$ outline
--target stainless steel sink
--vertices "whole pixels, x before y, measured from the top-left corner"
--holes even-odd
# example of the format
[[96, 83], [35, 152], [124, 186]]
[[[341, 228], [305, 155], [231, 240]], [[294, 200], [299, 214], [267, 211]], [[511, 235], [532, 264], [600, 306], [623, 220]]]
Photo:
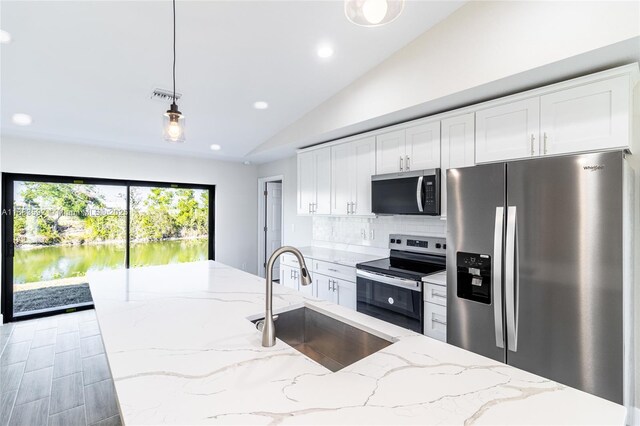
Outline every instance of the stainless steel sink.
[[[275, 322], [276, 336], [292, 347], [328, 369], [335, 372], [388, 346], [393, 342], [391, 342], [308, 308], [304, 307], [279, 314]], [[256, 323], [262, 319], [252, 321]]]

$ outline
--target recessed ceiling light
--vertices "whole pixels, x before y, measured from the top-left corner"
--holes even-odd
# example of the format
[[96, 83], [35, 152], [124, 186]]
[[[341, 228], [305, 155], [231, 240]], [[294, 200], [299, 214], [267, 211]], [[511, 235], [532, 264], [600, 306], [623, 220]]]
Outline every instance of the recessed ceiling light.
[[258, 102], [254, 102], [253, 107], [256, 109], [263, 110], [268, 108], [269, 106], [267, 102], [265, 101], [256, 101]]
[[217, 151], [221, 149], [221, 146], [217, 144], [212, 144], [211, 146], [210, 144], [210, 149], [214, 151]]
[[2, 30], [0, 30], [0, 43], [5, 44], [7, 44], [11, 42], [12, 38], [10, 33], [6, 31]]
[[244, 161], [243, 164], [246, 165], [251, 165], [251, 161]]
[[328, 58], [332, 56], [334, 52], [333, 48], [329, 45], [327, 44], [323, 44], [318, 47], [317, 51], [317, 55], [321, 58]]
[[32, 124], [32, 118], [30, 115], [22, 113], [14, 113], [12, 117], [12, 122], [17, 125], [22, 126], [27, 126], [31, 124]]

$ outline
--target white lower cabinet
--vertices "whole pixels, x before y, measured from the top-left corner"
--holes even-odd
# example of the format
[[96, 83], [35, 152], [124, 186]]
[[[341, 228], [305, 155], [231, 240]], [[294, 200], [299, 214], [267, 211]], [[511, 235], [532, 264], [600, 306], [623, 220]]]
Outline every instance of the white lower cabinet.
[[446, 306], [437, 305], [432, 303], [425, 302], [424, 334], [429, 337], [431, 337], [441, 341], [446, 342]]
[[299, 268], [294, 267], [287, 265], [281, 263], [280, 272], [280, 284], [293, 289], [298, 290], [299, 284], [299, 278], [298, 280], [299, 272]]
[[327, 276], [320, 274], [315, 274], [314, 278], [317, 283], [317, 298], [329, 301], [351, 309], [356, 310], [356, 286], [355, 282], [347, 281], [346, 280]]
[[447, 300], [447, 287], [440, 284], [428, 283], [424, 283], [424, 335], [446, 342]]

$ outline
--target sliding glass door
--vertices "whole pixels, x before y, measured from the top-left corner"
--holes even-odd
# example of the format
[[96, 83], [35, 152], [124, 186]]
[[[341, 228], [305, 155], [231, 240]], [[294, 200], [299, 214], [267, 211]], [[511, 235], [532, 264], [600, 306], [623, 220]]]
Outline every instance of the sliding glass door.
[[209, 235], [209, 190], [205, 189], [132, 186], [130, 195], [131, 207], [131, 267], [190, 262], [208, 259]]
[[213, 207], [214, 187], [140, 182], [4, 174], [3, 225], [5, 244], [3, 270], [2, 310], [5, 321], [29, 318], [92, 307], [92, 300], [86, 276], [88, 272], [131, 267], [137, 267], [213, 259]]

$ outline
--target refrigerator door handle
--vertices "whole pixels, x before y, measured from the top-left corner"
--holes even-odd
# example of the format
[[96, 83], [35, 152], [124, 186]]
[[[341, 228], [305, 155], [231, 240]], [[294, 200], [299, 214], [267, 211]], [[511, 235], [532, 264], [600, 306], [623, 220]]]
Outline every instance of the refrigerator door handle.
[[509, 206], [507, 218], [507, 232], [505, 256], [505, 279], [505, 291], [507, 323], [507, 331], [508, 351], [517, 352], [518, 319], [519, 279], [518, 245], [517, 222], [517, 211], [515, 206]]
[[423, 176], [420, 176], [418, 179], [416, 193], [416, 199], [418, 207], [418, 211], [422, 213], [424, 209], [423, 206], [422, 194], [423, 182]]
[[504, 207], [496, 207], [494, 235], [494, 245], [492, 281], [493, 290], [494, 317], [496, 346], [500, 348], [504, 348], [502, 297], [502, 266], [503, 242]]

